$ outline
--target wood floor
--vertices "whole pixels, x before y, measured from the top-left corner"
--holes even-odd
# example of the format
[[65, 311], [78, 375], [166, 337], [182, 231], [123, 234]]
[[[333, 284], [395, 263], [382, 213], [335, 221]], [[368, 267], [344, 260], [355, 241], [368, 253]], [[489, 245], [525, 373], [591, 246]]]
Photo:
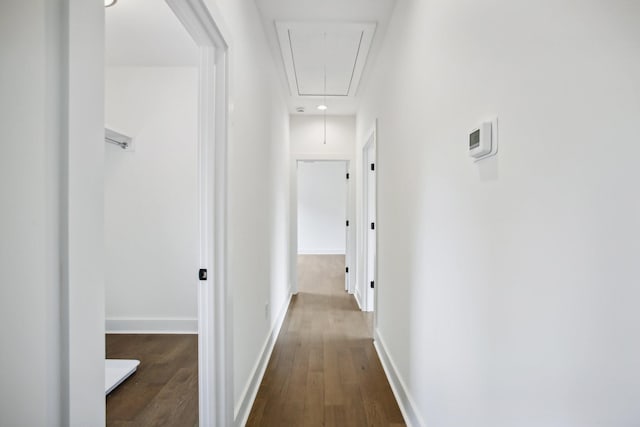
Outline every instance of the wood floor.
[[107, 334], [106, 339], [106, 353], [108, 358], [139, 359], [141, 363], [136, 372], [106, 397], [106, 426], [177, 426], [195, 427], [198, 422], [198, 400], [197, 335], [161, 335], [155, 334], [115, 335]]
[[325, 255], [319, 256], [304, 255], [299, 257], [299, 294], [293, 298], [248, 420], [247, 426], [398, 426], [405, 425], [401, 414], [372, 343], [371, 332], [371, 314], [360, 312], [354, 299], [344, 291], [344, 256]]

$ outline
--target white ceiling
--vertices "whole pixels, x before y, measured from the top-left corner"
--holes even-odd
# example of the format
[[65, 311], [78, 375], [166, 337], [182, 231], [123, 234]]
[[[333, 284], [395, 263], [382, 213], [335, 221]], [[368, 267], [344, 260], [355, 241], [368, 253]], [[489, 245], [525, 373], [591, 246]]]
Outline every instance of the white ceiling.
[[198, 66], [198, 50], [196, 44], [165, 2], [161, 0], [122, 0], [105, 10], [106, 20], [106, 66]]
[[[358, 90], [366, 80], [369, 69], [377, 54], [396, 0], [255, 0], [261, 14], [273, 57], [279, 69], [283, 89], [286, 93], [290, 112], [294, 115], [297, 106], [305, 107], [305, 114], [318, 114], [317, 105], [321, 103], [322, 96], [303, 96], [312, 93], [324, 94], [324, 64], [327, 70], [327, 92], [338, 96], [327, 96], [328, 114], [355, 114], [358, 100]], [[368, 27], [371, 32], [370, 49], [366, 44], [367, 34], [362, 29]], [[361, 36], [365, 43], [361, 44]]]
[[[324, 93], [324, 63], [327, 68], [327, 92], [339, 95], [327, 97], [328, 114], [356, 114], [359, 90], [366, 81], [369, 70], [377, 55], [396, 0], [255, 0], [261, 15], [271, 52], [278, 67], [283, 91], [286, 95], [290, 112], [294, 114], [297, 106], [305, 107], [305, 114], [321, 114], [316, 108], [323, 96], [299, 96], [298, 85], [301, 94]], [[198, 66], [198, 51], [196, 45], [165, 2], [161, 0], [119, 0], [114, 7], [106, 8], [106, 66]], [[290, 85], [277, 30], [277, 23], [286, 28], [293, 28], [289, 51], [294, 53], [298, 80], [296, 87]]]

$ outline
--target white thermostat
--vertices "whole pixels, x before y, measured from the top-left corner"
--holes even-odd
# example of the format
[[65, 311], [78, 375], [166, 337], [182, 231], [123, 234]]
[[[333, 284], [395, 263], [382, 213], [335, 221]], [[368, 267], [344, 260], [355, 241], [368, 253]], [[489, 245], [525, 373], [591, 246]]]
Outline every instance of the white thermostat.
[[469, 133], [469, 155], [477, 160], [494, 155], [497, 151], [497, 120], [492, 120], [494, 121], [483, 122]]

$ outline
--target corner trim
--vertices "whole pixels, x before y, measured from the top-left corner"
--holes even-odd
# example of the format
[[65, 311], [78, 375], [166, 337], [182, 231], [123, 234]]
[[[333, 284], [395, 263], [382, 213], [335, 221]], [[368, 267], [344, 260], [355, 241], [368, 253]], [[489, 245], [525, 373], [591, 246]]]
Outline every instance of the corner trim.
[[424, 427], [425, 424], [417, 409], [415, 402], [411, 396], [407, 387], [402, 379], [396, 366], [388, 352], [384, 341], [378, 329], [374, 331], [374, 345], [384, 370], [404, 419], [408, 427]]
[[261, 352], [243, 392], [235, 411], [234, 426], [243, 426], [246, 424], [263, 378], [272, 353], [291, 301], [292, 294], [289, 291], [289, 297], [283, 306], [264, 344]]

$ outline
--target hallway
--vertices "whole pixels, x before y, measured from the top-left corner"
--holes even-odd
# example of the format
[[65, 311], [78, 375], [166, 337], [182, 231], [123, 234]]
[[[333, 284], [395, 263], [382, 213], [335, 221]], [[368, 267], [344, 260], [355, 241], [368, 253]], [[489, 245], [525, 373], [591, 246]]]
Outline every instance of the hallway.
[[[214, 427], [332, 425], [344, 426], [405, 425], [420, 427], [640, 427], [640, 199], [637, 188], [640, 181], [640, 0], [533, 1], [471, 0], [137, 0], [133, 1], [7, 0], [0, 3], [3, 150], [0, 159], [0, 332], [0, 426], [171, 425]], [[314, 195], [301, 198], [306, 165], [344, 162], [335, 181], [347, 206], [336, 213], [336, 234], [309, 222], [316, 244], [305, 245], [303, 206], [329, 206]], [[106, 399], [106, 356], [142, 360], [138, 371]], [[328, 237], [345, 238], [345, 249], [326, 243]], [[190, 334], [188, 344], [173, 342], [177, 334]]]
[[398, 426], [405, 424], [373, 345], [371, 337], [372, 314], [359, 311], [353, 297], [344, 291], [344, 255], [300, 255], [298, 259], [299, 277], [299, 294], [293, 298], [248, 420], [247, 426], [309, 426], [313, 425], [340, 426]]

